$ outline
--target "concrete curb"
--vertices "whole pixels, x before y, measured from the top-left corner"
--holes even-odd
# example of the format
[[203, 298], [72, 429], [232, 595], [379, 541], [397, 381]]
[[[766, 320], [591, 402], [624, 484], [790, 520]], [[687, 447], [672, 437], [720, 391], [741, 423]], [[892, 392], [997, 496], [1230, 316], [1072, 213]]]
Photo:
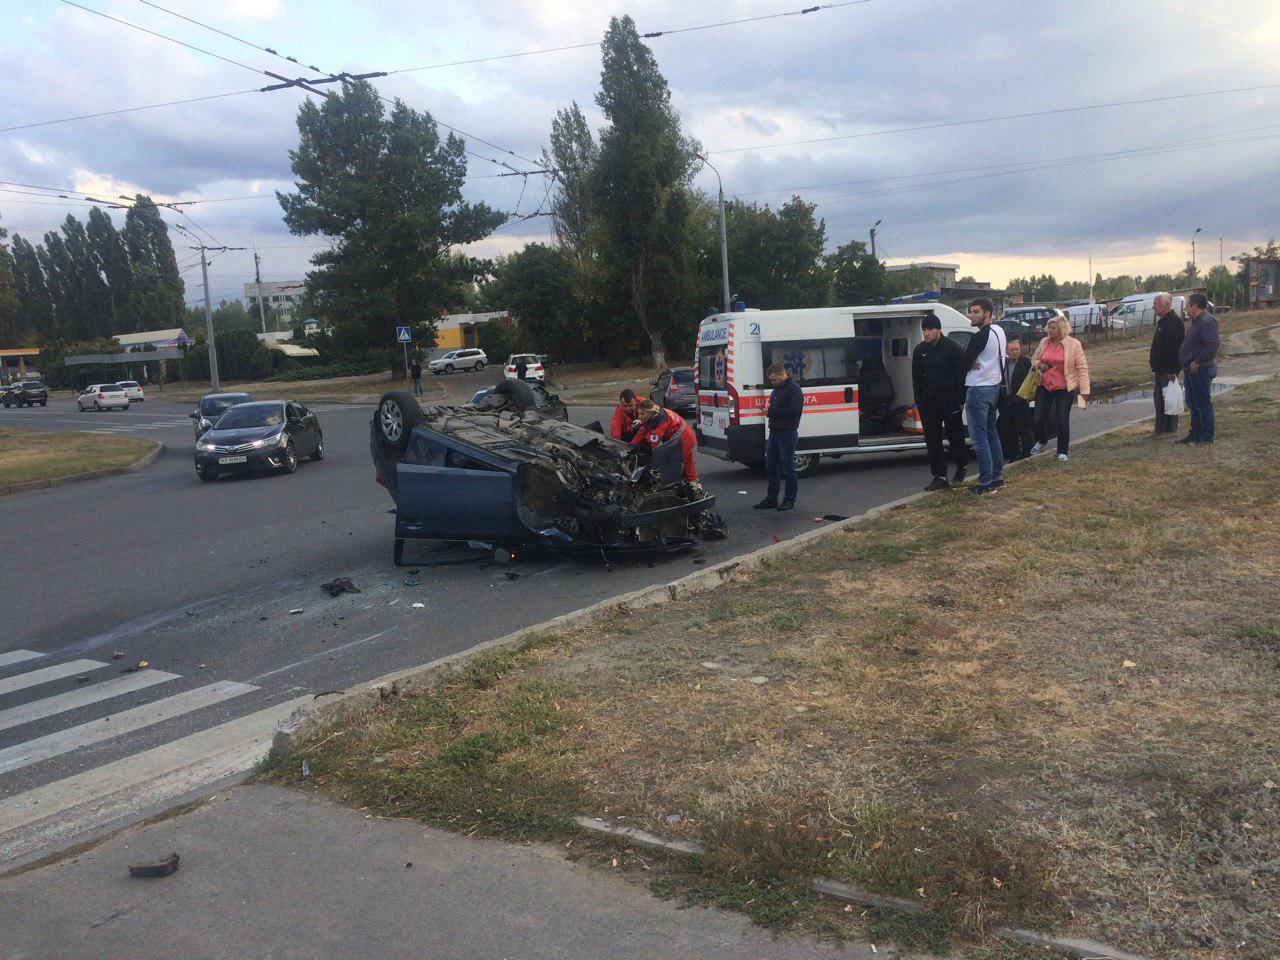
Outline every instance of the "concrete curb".
[[163, 444], [157, 441], [149, 441], [155, 444], [154, 448], [129, 465], [121, 467], [89, 471], [53, 478], [8, 485], [0, 488], [0, 496], [4, 496], [37, 490], [56, 487], [68, 484], [138, 472], [152, 465], [163, 455], [165, 448]]
[[[1097, 941], [1077, 938], [1061, 938], [1022, 929], [999, 927], [990, 931], [994, 936], [1036, 946], [1054, 949], [1087, 960], [1146, 960], [1139, 956]], [[616, 825], [599, 818], [579, 816], [573, 822], [586, 831], [607, 836], [660, 852], [683, 857], [700, 856], [704, 849], [696, 842], [667, 840], [641, 829]], [[815, 892], [841, 901], [882, 909], [892, 910], [918, 916], [928, 913], [923, 905], [903, 898], [875, 894], [855, 886], [816, 875], [809, 880], [809, 887]]]

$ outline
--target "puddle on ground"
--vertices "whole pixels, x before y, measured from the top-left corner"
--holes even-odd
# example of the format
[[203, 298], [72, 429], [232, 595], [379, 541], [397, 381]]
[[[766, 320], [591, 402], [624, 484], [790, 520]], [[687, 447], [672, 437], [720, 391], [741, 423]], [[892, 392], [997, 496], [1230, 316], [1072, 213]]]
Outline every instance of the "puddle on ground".
[[[1087, 401], [1088, 405], [1102, 404], [1104, 405], [1146, 400], [1150, 402], [1153, 398], [1153, 389], [1140, 389], [1124, 392], [1098, 395], [1089, 397]], [[1211, 385], [1211, 394], [1217, 394], [1230, 388], [1233, 384], [1215, 380]]]

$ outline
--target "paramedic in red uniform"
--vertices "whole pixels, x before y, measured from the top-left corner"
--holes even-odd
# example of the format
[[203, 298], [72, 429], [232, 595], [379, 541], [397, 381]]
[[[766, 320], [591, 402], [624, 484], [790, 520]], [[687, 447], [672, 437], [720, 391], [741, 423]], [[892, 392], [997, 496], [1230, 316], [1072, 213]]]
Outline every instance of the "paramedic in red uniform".
[[638, 402], [637, 413], [642, 426], [631, 442], [637, 445], [646, 443], [654, 447], [675, 436], [680, 435], [683, 460], [683, 474], [685, 481], [697, 490], [701, 490], [693, 457], [697, 442], [693, 430], [677, 413], [665, 408], [660, 408], [649, 400], [643, 399]]
[[631, 443], [638, 429], [637, 398], [635, 392], [629, 388], [621, 391], [619, 402], [611, 418], [609, 433], [612, 438]]

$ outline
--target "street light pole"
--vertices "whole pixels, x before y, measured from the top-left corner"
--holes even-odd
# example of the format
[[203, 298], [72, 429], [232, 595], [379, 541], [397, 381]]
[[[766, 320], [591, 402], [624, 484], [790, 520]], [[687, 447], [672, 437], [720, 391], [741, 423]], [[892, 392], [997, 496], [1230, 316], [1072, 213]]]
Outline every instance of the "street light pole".
[[718, 183], [719, 219], [721, 248], [723, 299], [723, 311], [727, 313], [731, 309], [727, 246], [725, 203], [722, 180], [718, 170], [709, 161], [706, 156], [697, 155], [716, 175]]
[[207, 350], [211, 380], [211, 388], [213, 392], [219, 392], [220, 386], [215, 339], [211, 309], [208, 273], [208, 263], [205, 246], [200, 248], [203, 283], [207, 341]]
[[266, 334], [265, 311], [261, 286], [260, 267], [260, 259], [255, 245], [254, 251], [255, 273], [255, 281], [262, 333]]
[[876, 242], [876, 231], [882, 220], [877, 220], [870, 230], [870, 252], [873, 259], [877, 259]]
[[1192, 236], [1191, 245], [1192, 243], [1192, 259], [1191, 263], [1192, 269], [1191, 279], [1194, 284], [1196, 277], [1196, 236], [1202, 231], [1203, 227], [1197, 227]]

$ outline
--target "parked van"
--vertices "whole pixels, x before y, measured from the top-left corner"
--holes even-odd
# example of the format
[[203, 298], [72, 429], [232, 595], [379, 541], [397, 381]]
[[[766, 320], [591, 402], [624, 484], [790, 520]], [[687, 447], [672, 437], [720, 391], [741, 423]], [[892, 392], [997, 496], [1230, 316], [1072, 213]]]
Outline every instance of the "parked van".
[[[1160, 292], [1151, 292], [1125, 297], [1113, 306], [1107, 317], [1107, 325], [1114, 329], [1128, 328], [1154, 324], [1156, 320], [1154, 308], [1154, 302], [1157, 296], [1167, 295]], [[1172, 308], [1180, 317], [1185, 315], [1185, 296], [1173, 296], [1172, 301]]]
[[771, 388], [764, 371], [778, 361], [803, 388], [805, 409], [800, 423], [796, 463], [798, 472], [810, 472], [821, 457], [925, 449], [914, 402], [911, 369], [911, 352], [922, 339], [921, 319], [932, 314], [941, 321], [942, 333], [966, 347], [974, 332], [967, 319], [954, 309], [938, 303], [721, 313], [707, 317], [701, 322], [697, 347], [698, 414], [696, 429], [700, 450], [718, 458], [755, 466], [764, 465], [766, 430], [765, 412]]
[[1070, 323], [1071, 333], [1100, 329], [1105, 326], [1106, 307], [1102, 304], [1096, 303], [1088, 303], [1065, 307], [1065, 313]]

